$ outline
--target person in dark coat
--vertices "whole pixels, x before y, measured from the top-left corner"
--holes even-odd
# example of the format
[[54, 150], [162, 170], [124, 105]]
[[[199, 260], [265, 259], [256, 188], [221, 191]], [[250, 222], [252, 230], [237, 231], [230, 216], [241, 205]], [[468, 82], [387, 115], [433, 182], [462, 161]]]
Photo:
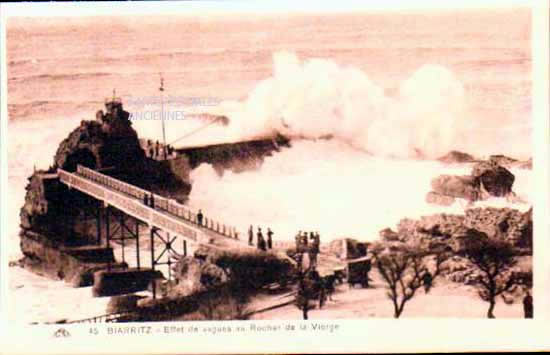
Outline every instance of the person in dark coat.
[[268, 228], [267, 235], [267, 249], [272, 249], [272, 237], [274, 233], [272, 232], [270, 228]]
[[319, 253], [320, 251], [320, 236], [318, 232], [316, 232], [314, 236], [313, 242], [313, 246], [316, 252]]
[[297, 235], [295, 237], [295, 241], [296, 251], [297, 253], [300, 252], [301, 248], [302, 232], [303, 231], [299, 231]]
[[201, 209], [199, 209], [199, 211], [197, 215], [197, 222], [200, 227], [201, 225], [202, 227], [203, 221], [204, 216]]
[[155, 146], [155, 157], [158, 158], [159, 154], [160, 145], [158, 140], [157, 139]]
[[263, 234], [260, 227], [258, 227], [257, 238], [257, 248], [265, 251], [266, 249], [265, 238], [264, 240]]
[[523, 300], [524, 316], [524, 318], [533, 318], [533, 299], [528, 290]]
[[301, 238], [302, 243], [302, 247], [307, 248], [308, 244], [308, 236], [307, 232], [304, 232]]
[[422, 278], [425, 291], [426, 295], [430, 290], [432, 286], [433, 278], [431, 274], [428, 270], [426, 270]]
[[253, 244], [253, 227], [251, 224], [248, 231], [248, 242], [251, 247]]

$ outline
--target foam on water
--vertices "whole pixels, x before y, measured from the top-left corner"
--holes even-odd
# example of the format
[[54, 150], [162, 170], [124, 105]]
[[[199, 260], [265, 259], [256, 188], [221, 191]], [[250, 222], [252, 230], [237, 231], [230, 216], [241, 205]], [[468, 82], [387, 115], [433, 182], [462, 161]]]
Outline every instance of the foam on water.
[[[393, 159], [372, 156], [338, 141], [300, 141], [293, 143], [293, 147], [267, 158], [259, 170], [236, 174], [228, 171], [220, 178], [210, 165], [204, 164], [195, 169], [191, 175], [193, 186], [190, 197], [190, 204], [195, 208], [202, 208], [206, 215], [212, 215], [238, 227], [242, 236], [250, 224], [273, 229], [278, 239], [291, 240], [298, 230], [319, 230], [324, 242], [344, 236], [350, 236], [363, 240], [375, 240], [381, 229], [388, 227], [394, 228], [400, 219], [407, 217], [414, 218], [435, 213], [462, 213], [468, 202], [459, 198], [451, 207], [442, 207], [425, 202], [426, 195], [431, 189], [431, 179], [441, 174], [468, 175], [472, 166], [468, 164], [449, 166], [433, 161]], [[530, 201], [530, 187], [531, 171], [515, 169], [516, 181], [513, 189], [524, 201]], [[502, 198], [496, 198], [476, 203], [469, 207], [483, 206], [510, 207], [526, 210], [529, 204], [513, 204]]]

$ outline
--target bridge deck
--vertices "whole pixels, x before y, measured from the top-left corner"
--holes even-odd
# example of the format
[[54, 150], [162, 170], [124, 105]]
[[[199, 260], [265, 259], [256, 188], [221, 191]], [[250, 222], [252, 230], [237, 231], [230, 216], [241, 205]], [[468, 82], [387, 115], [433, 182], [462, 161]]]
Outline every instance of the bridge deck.
[[[230, 245], [240, 248], [250, 248], [246, 243], [236, 239], [236, 229], [209, 219], [205, 219], [202, 227], [197, 224], [197, 215], [183, 205], [171, 200], [85, 167], [79, 165], [75, 173], [68, 172], [62, 169], [58, 169], [58, 174], [61, 182], [84, 193], [104, 202], [149, 225], [182, 237], [194, 243], [207, 244], [217, 241], [224, 246]], [[144, 196], [154, 196], [154, 207], [144, 204]]]

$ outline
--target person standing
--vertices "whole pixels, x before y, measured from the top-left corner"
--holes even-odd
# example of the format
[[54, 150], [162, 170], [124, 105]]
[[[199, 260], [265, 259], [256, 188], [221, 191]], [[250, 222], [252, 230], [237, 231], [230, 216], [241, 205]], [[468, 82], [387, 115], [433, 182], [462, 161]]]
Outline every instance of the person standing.
[[317, 231], [314, 235], [313, 244], [314, 250], [315, 248], [316, 253], [319, 253], [320, 251], [320, 236], [318, 232]]
[[258, 249], [265, 250], [265, 241], [263, 235], [263, 234], [260, 227], [258, 227], [257, 238], [257, 245]]
[[310, 232], [311, 245], [309, 249], [309, 256], [311, 264], [311, 266], [314, 270], [317, 266], [317, 259], [319, 251], [319, 238], [318, 234], [314, 234], [313, 232]]
[[296, 252], [299, 253], [301, 249], [301, 245], [302, 231], [299, 231], [297, 235], [295, 236], [295, 240]]
[[431, 274], [428, 270], [426, 270], [422, 278], [425, 291], [426, 295], [430, 290], [432, 286], [433, 278]]
[[199, 209], [199, 211], [197, 215], [197, 222], [199, 226], [202, 226], [204, 216], [201, 209]]
[[524, 318], [533, 318], [533, 299], [528, 290], [523, 300], [524, 316]]
[[270, 228], [268, 228], [267, 235], [267, 249], [272, 249], [272, 237], [274, 233], [272, 232]]
[[248, 243], [251, 247], [253, 244], [253, 227], [251, 224], [248, 231]]

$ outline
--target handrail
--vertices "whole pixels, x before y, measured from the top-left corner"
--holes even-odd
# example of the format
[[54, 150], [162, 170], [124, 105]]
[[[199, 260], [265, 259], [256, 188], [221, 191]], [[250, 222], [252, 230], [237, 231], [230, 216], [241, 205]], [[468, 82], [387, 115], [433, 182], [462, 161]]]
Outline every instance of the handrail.
[[[75, 187], [85, 193], [114, 206], [128, 214], [147, 222], [148, 224], [172, 231], [174, 233], [191, 239], [196, 242], [198, 229], [190, 226], [177, 217], [163, 211], [144, 204], [140, 201], [131, 196], [126, 196], [122, 193], [118, 191], [110, 191], [106, 186], [78, 174], [67, 172], [59, 168], [58, 171], [60, 181], [67, 184], [71, 187]], [[110, 182], [106, 181], [110, 185], [114, 185]]]
[[[198, 219], [197, 214], [193, 212], [186, 206], [179, 203], [172, 199], [169, 199], [132, 185], [101, 173], [95, 170], [83, 166], [79, 164], [77, 167], [77, 174], [108, 187], [136, 198], [140, 200], [144, 200], [145, 196], [153, 197], [155, 207], [160, 209], [194, 224], [198, 224]], [[231, 239], [237, 239], [237, 232], [235, 227], [231, 226], [215, 221], [210, 218], [205, 218], [201, 226], [212, 232]]]
[[115, 322], [119, 319], [125, 316], [133, 314], [132, 312], [116, 312], [114, 313], [110, 313], [92, 317], [81, 319], [69, 321], [65, 322], [69, 324], [80, 323], [90, 323]]

